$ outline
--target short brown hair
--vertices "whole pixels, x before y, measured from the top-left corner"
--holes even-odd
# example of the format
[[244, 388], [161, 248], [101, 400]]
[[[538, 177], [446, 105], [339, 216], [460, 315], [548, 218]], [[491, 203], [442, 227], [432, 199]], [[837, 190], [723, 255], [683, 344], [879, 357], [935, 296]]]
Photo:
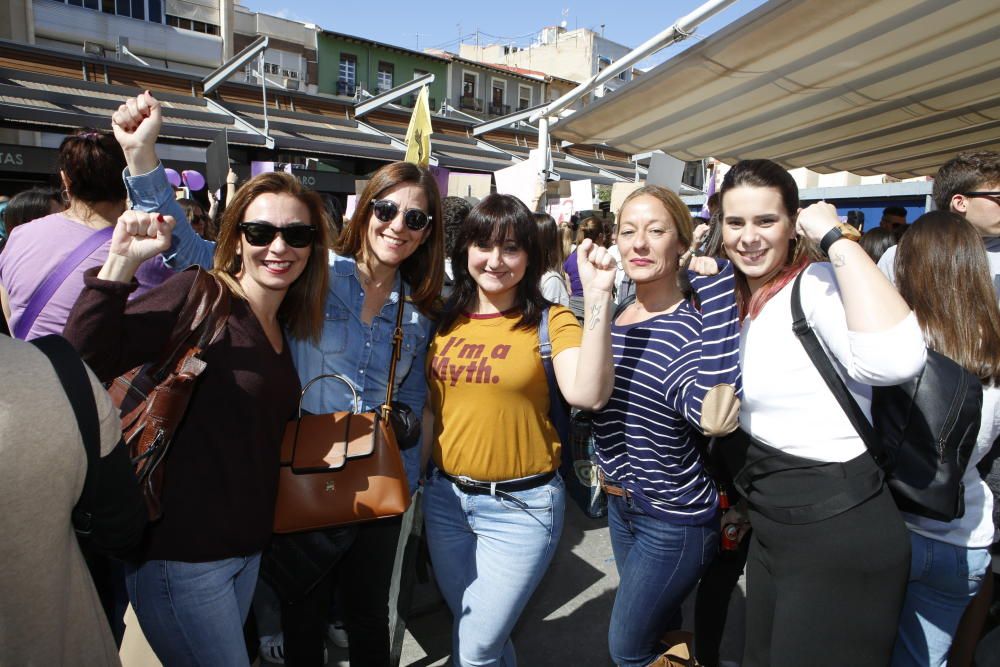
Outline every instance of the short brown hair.
[[323, 309], [327, 294], [329, 276], [328, 253], [330, 231], [325, 219], [325, 209], [321, 198], [316, 192], [306, 189], [299, 180], [284, 172], [270, 172], [258, 175], [242, 185], [226, 208], [222, 218], [214, 260], [213, 272], [236, 294], [246, 298], [235, 277], [242, 268], [242, 257], [236, 252], [240, 245], [240, 223], [244, 221], [246, 211], [255, 199], [264, 194], [290, 195], [308, 208], [310, 217], [309, 224], [315, 226], [316, 232], [305, 270], [290, 287], [278, 310], [278, 317], [294, 338], [317, 341], [322, 333], [324, 320]]
[[[1000, 310], [992, 283], [990, 267], [982, 240], [975, 228], [961, 216], [949, 211], [933, 211], [920, 216], [899, 241], [894, 267], [896, 283], [902, 296], [913, 311], [924, 332], [928, 347], [952, 359], [978, 377], [985, 384], [1000, 385]], [[954, 298], [960, 292], [962, 298]]]
[[440, 194], [435, 180], [428, 169], [406, 162], [396, 162], [384, 166], [374, 173], [358, 199], [355, 211], [334, 247], [336, 254], [353, 257], [357, 261], [363, 261], [370, 250], [367, 246], [367, 230], [373, 213], [372, 204], [390, 189], [403, 184], [417, 185], [423, 189], [428, 202], [428, 213], [431, 217], [429, 237], [398, 267], [402, 278], [410, 286], [411, 292], [410, 298], [419, 311], [427, 316], [435, 316], [439, 308], [439, 297], [444, 283], [444, 224]]
[[942, 165], [934, 177], [932, 197], [938, 210], [949, 211], [954, 195], [980, 189], [986, 186], [1000, 186], [1000, 153], [988, 150], [973, 152], [963, 152]]
[[101, 202], [117, 202], [126, 200], [126, 191], [122, 176], [126, 163], [124, 153], [113, 134], [88, 128], [84, 128], [65, 138], [60, 145], [58, 157], [58, 168], [69, 182], [68, 191], [71, 197], [88, 203]]

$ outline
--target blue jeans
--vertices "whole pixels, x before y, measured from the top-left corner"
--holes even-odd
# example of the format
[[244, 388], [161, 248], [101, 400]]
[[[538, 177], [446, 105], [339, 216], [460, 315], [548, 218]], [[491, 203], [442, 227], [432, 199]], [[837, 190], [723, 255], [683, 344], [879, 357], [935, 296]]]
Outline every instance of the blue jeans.
[[923, 666], [938, 667], [946, 664], [953, 636], [966, 607], [979, 591], [991, 561], [988, 548], [973, 549], [960, 547], [910, 532], [911, 548], [911, 564], [907, 589], [891, 663], [893, 667]]
[[699, 526], [673, 524], [647, 514], [629, 498], [608, 495], [608, 521], [612, 547], [620, 580], [612, 612], [608, 636], [610, 654], [619, 667], [645, 667], [664, 651], [659, 641], [665, 631], [679, 628], [681, 606], [717, 553], [719, 541], [719, 523], [715, 520]]
[[517, 664], [510, 633], [552, 559], [562, 531], [565, 505], [565, 488], [558, 475], [547, 484], [531, 489], [512, 493], [525, 507], [505, 498], [481, 494], [467, 494], [435, 471], [425, 484], [425, 529], [434, 572], [440, 590], [454, 617], [452, 662], [460, 667], [498, 666], [513, 667]]
[[126, 565], [126, 584], [130, 600], [141, 627], [151, 647], [165, 667], [249, 665], [242, 627], [249, 612], [258, 575], [260, 557], [258, 553], [251, 556], [197, 563], [160, 560], [151, 560], [137, 566], [132, 564]]

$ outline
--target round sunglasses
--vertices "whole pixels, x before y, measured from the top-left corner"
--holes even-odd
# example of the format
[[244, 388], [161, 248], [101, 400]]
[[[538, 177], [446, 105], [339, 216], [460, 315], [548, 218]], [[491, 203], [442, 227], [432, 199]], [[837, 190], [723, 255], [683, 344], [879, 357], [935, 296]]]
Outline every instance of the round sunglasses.
[[[383, 222], [390, 222], [395, 219], [401, 209], [396, 202], [386, 199], [376, 200], [372, 203], [372, 209], [376, 218]], [[431, 216], [417, 208], [411, 208], [404, 211], [403, 218], [404, 223], [408, 229], [415, 231], [419, 231], [425, 228], [433, 218]]]
[[244, 237], [251, 246], [259, 247], [266, 246], [272, 243], [276, 235], [280, 233], [286, 244], [295, 248], [302, 248], [310, 246], [313, 242], [317, 231], [315, 226], [306, 224], [297, 224], [284, 227], [280, 227], [264, 222], [241, 222], [238, 226], [243, 232]]

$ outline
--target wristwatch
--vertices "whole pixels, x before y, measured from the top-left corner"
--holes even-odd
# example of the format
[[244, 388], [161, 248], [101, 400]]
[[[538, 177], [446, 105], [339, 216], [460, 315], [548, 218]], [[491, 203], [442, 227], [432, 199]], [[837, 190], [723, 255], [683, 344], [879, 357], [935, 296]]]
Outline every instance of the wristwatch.
[[820, 242], [820, 248], [824, 254], [829, 254], [829, 250], [833, 243], [842, 238], [843, 236], [842, 230], [838, 226], [834, 226], [823, 236]]

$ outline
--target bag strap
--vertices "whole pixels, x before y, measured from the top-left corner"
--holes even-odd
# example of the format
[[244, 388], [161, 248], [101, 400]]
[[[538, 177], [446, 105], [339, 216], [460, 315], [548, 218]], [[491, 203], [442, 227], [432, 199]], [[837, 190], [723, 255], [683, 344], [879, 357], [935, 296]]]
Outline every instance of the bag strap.
[[812, 328], [808, 324], [801, 305], [800, 285], [804, 270], [795, 279], [792, 290], [791, 303], [793, 322], [792, 328], [813, 364], [861, 438], [872, 457], [881, 468], [887, 460], [882, 442], [844, 382], [836, 371]]
[[14, 337], [24, 340], [43, 309], [48, 303], [56, 291], [65, 281], [72, 272], [76, 268], [99, 247], [111, 239], [114, 226], [110, 226], [96, 231], [91, 234], [63, 259], [60, 263], [33, 292], [14, 329]]
[[403, 331], [402, 326], [405, 301], [405, 287], [401, 279], [395, 326], [393, 334], [393, 348], [390, 365], [386, 393], [386, 398], [381, 410], [383, 419], [388, 420], [391, 407], [394, 390], [395, 378], [397, 362], [401, 356], [401, 352], [403, 339]]
[[162, 382], [171, 371], [175, 370], [181, 359], [193, 350], [193, 356], [198, 356], [210, 344], [220, 336], [229, 316], [231, 305], [229, 290], [218, 281], [212, 274], [196, 267], [187, 270], [196, 271], [196, 275], [167, 343], [152, 374], [157, 382]]
[[569, 407], [559, 390], [552, 359], [552, 345], [549, 331], [550, 307], [543, 309], [538, 331], [539, 343], [539, 350], [546, 377], [550, 401], [549, 417], [561, 440], [564, 444], [569, 444], [570, 426]]
[[81, 358], [69, 342], [57, 335], [46, 335], [30, 342], [45, 355], [53, 366], [73, 409], [86, 452], [87, 466], [83, 489], [72, 513], [74, 527], [79, 534], [88, 535], [92, 530], [92, 511], [96, 503], [100, 454], [100, 426], [93, 389]]

